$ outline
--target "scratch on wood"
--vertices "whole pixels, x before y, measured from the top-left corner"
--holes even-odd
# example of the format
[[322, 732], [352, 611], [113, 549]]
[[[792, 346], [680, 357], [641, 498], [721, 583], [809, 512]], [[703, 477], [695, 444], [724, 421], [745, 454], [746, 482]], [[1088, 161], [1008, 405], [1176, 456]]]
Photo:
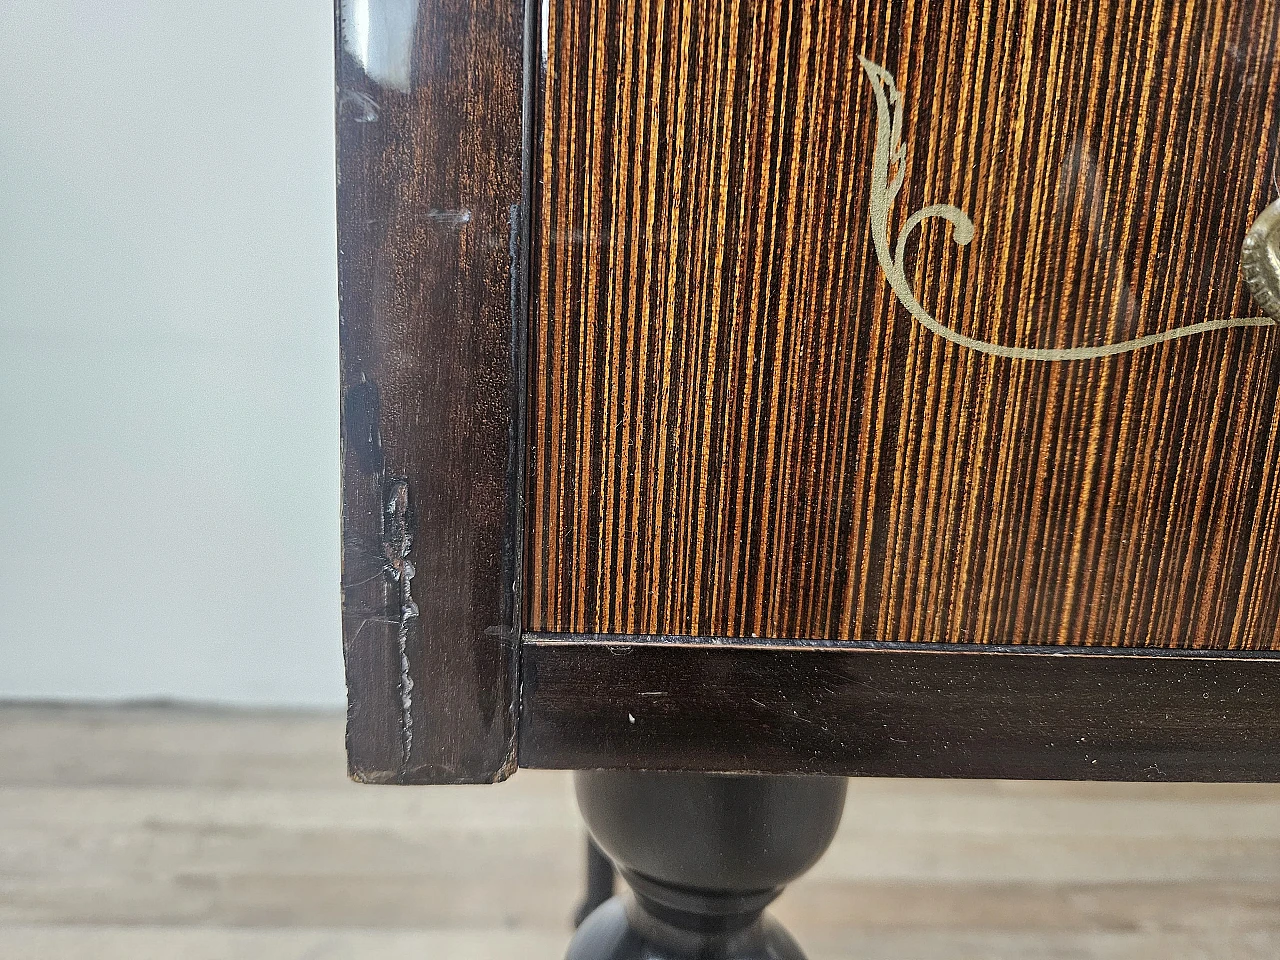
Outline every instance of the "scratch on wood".
[[397, 588], [399, 605], [397, 638], [400, 660], [399, 693], [401, 705], [401, 774], [406, 773], [411, 759], [413, 739], [413, 684], [408, 653], [408, 634], [410, 622], [418, 617], [419, 611], [412, 595], [413, 564], [409, 557], [412, 544], [413, 517], [407, 480], [393, 480], [388, 482], [384, 504], [382, 541], [388, 576]]
[[355, 90], [342, 90], [339, 99], [339, 108], [342, 113], [358, 123], [369, 123], [376, 122], [379, 118], [380, 113], [378, 104], [372, 97], [365, 93]]
[[461, 229], [472, 221], [472, 211], [468, 209], [448, 209], [444, 210], [433, 208], [426, 213], [426, 218], [430, 223], [439, 224], [457, 230]]

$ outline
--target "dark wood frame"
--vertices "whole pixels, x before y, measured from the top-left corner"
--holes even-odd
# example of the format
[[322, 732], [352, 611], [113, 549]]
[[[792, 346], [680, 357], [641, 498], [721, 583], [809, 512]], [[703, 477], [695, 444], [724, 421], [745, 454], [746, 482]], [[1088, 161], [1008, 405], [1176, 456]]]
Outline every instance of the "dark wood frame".
[[524, 0], [431, 0], [417, 5], [412, 83], [407, 91], [374, 82], [344, 46], [340, 1], [336, 21], [338, 237], [342, 359], [343, 525], [343, 631], [349, 696], [348, 757], [351, 776], [366, 782], [433, 783], [499, 780], [515, 769], [516, 695], [520, 599], [523, 361], [527, 187], [525, 131], [527, 22]]
[[613, 768], [922, 777], [1184, 781], [1280, 781], [1280, 657], [1263, 654], [1168, 654], [1132, 649], [995, 647], [948, 645], [841, 643], [819, 646], [704, 638], [550, 635], [525, 635], [519, 757], [523, 767]]
[[1271, 655], [1072, 648], [779, 642], [709, 638], [520, 635], [524, 378], [532, 134], [537, 122], [530, 110], [536, 9], [518, 0], [423, 0], [417, 27], [426, 59], [411, 93], [381, 90], [343, 50], [339, 17], [337, 59], [338, 202], [343, 411], [343, 627], [349, 696], [348, 751], [351, 776], [369, 783], [493, 782], [521, 765], [880, 775], [1165, 780], [1280, 780], [1280, 659]]

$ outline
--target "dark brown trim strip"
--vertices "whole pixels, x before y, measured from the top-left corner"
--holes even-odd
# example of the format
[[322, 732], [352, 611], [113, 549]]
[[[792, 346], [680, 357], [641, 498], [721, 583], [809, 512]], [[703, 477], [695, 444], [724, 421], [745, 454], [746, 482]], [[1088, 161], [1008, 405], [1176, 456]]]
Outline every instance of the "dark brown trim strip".
[[1280, 659], [1201, 653], [1147, 655], [1138, 651], [1083, 651], [1077, 648], [965, 648], [845, 643], [822, 647], [713, 639], [525, 634], [520, 765], [549, 768], [628, 768], [879, 776], [1172, 781], [1280, 781]]
[[337, 1], [338, 230], [343, 402], [343, 623], [349, 697], [348, 754], [351, 776], [367, 782], [424, 783], [493, 781], [508, 775], [515, 767], [521, 466], [523, 457], [519, 409], [523, 394], [524, 216], [523, 189], [524, 0], [420, 0], [413, 16], [361, 17], [356, 6]]

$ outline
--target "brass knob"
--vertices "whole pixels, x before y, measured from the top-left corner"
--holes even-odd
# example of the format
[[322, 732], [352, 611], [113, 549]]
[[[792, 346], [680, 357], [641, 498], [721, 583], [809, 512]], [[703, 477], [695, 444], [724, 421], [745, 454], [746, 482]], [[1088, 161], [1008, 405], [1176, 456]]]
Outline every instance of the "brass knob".
[[1246, 236], [1242, 251], [1242, 272], [1255, 302], [1271, 318], [1280, 320], [1280, 199], [1265, 209], [1258, 217]]

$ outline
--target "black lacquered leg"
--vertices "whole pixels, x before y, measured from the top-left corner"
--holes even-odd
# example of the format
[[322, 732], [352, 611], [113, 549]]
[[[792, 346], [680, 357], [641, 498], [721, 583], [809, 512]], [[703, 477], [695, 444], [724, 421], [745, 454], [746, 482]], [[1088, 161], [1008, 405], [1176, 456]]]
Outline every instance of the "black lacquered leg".
[[568, 949], [567, 960], [804, 960], [802, 951], [786, 931], [763, 912], [788, 883], [812, 867], [831, 841], [843, 810], [846, 782], [837, 778], [740, 776], [608, 771], [576, 774], [578, 803], [594, 839], [616, 865], [631, 889], [599, 906], [582, 924]]
[[575, 916], [574, 927], [579, 927], [590, 914], [614, 895], [615, 883], [615, 871], [612, 863], [599, 847], [589, 836], [586, 843], [586, 873], [585, 896]]

